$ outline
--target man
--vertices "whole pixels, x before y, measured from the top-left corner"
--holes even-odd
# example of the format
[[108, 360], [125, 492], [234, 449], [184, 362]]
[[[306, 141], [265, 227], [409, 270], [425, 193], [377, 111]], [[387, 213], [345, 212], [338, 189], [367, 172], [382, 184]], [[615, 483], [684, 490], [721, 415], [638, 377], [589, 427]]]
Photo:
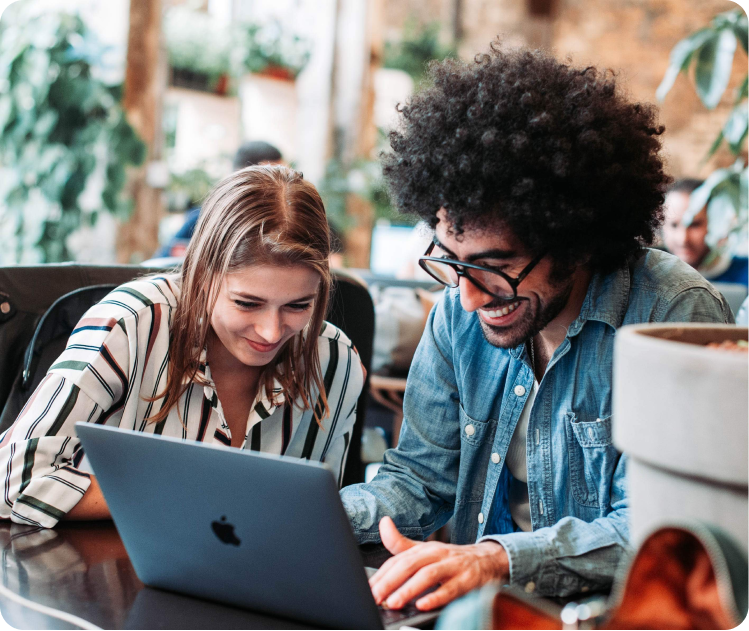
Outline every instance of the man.
[[747, 285], [749, 278], [749, 262], [746, 257], [733, 256], [729, 253], [712, 252], [706, 242], [708, 227], [707, 207], [703, 208], [695, 216], [689, 225], [683, 225], [682, 219], [688, 208], [691, 193], [703, 184], [702, 180], [688, 178], [677, 181], [668, 191], [665, 202], [665, 219], [663, 227], [663, 237], [666, 248], [685, 262], [696, 269], [706, 278], [712, 282], [736, 283]]
[[[432, 67], [433, 84], [402, 107], [402, 127], [391, 135], [392, 153], [384, 157], [384, 168], [396, 206], [428, 221], [436, 233], [422, 265], [437, 279], [451, 287], [431, 314], [412, 364], [404, 402], [404, 422], [397, 449], [388, 451], [374, 481], [342, 489], [342, 498], [360, 543], [381, 541], [394, 554], [371, 580], [375, 600], [395, 609], [433, 585], [441, 587], [416, 601], [419, 608], [431, 610], [495, 578], [546, 595], [564, 595], [609, 587], [615, 567], [628, 545], [626, 458], [617, 452], [611, 440], [612, 353], [616, 328], [626, 324], [656, 321], [732, 321], [730, 310], [720, 295], [698, 274], [670, 254], [642, 248], [656, 237], [668, 177], [663, 170], [654, 107], [629, 103], [616, 87], [615, 76], [558, 62], [542, 52], [505, 51], [493, 46], [490, 54], [471, 63], [449, 60]], [[452, 518], [452, 544], [420, 541]]]

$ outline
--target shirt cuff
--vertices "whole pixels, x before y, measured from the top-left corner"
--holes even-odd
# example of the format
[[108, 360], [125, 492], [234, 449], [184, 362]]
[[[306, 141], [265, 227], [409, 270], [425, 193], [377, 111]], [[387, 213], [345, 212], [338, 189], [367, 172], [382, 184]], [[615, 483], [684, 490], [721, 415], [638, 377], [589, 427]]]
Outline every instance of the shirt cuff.
[[60, 469], [52, 474], [32, 479], [15, 500], [11, 515], [11, 520], [16, 523], [28, 525], [37, 525], [47, 528], [52, 528], [79, 502], [90, 485], [90, 476], [80, 473], [73, 473], [64, 469]]
[[488, 535], [480, 538], [477, 543], [484, 541], [493, 541], [502, 545], [508, 556], [510, 574], [508, 583], [519, 587], [530, 593], [539, 590], [544, 593], [553, 588], [553, 575], [549, 575], [548, 585], [543, 585], [543, 574], [542, 570], [545, 564], [553, 558], [546, 537], [536, 532], [517, 532], [501, 535]]

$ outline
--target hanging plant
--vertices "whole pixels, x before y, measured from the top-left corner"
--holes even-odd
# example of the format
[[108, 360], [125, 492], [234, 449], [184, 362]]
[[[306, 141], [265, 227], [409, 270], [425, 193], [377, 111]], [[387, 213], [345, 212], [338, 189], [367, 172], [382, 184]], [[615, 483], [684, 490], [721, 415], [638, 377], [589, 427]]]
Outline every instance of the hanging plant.
[[[130, 213], [131, 205], [119, 196], [125, 183], [127, 166], [142, 164], [147, 149], [127, 121], [121, 105], [121, 86], [105, 85], [95, 74], [103, 49], [76, 14], [46, 13], [30, 19], [19, 13], [14, 23], [12, 11], [7, 11], [0, 26], [0, 216], [0, 256], [8, 262], [57, 262], [71, 259], [65, 239], [85, 222], [94, 223], [99, 212], [107, 211], [124, 218]], [[94, 207], [81, 209], [81, 195], [88, 186], [99, 189]]]

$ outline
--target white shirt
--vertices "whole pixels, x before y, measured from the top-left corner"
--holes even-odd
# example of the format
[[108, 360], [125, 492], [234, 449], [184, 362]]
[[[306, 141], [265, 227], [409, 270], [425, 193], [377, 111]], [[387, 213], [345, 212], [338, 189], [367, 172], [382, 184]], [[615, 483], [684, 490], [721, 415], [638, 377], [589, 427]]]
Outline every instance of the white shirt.
[[[164, 390], [168, 374], [169, 331], [180, 293], [175, 277], [161, 276], [138, 280], [120, 286], [86, 312], [70, 336], [65, 352], [56, 360], [12, 426], [0, 436], [0, 465], [4, 478], [4, 501], [0, 503], [0, 517], [20, 523], [51, 527], [78, 503], [91, 482], [74, 426], [76, 422], [90, 422], [185, 439], [230, 446], [232, 437], [214, 387], [193, 382], [163, 421], [155, 423], [145, 420], [156, 413], [164, 400], [146, 401]], [[349, 339], [338, 328], [326, 323], [318, 338], [318, 349], [330, 413], [319, 428], [312, 411], [284, 401], [279, 382], [275, 384], [276, 404], [270, 402], [262, 389], [249, 415], [241, 448], [326, 462], [340, 481], [356, 416], [356, 405], [365, 379], [360, 359]], [[203, 360], [198, 374], [211, 382], [209, 365]]]
[[532, 527], [527, 482], [527, 431], [531, 412], [538, 389], [538, 383], [535, 379], [533, 385], [525, 403], [509, 445], [506, 457], [506, 464], [513, 478], [509, 487], [509, 504], [511, 516], [519, 528], [524, 531], [531, 531]]

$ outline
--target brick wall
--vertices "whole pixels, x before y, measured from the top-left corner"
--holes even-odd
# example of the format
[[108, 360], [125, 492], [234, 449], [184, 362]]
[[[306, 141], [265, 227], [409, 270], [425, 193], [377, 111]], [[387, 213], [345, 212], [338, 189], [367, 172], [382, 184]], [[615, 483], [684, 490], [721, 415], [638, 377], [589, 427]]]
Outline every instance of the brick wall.
[[[655, 102], [655, 92], [667, 68], [670, 52], [677, 41], [707, 24], [715, 14], [735, 8], [737, 4], [724, 0], [594, 0], [562, 0], [555, 16], [553, 30], [553, 45], [558, 54], [571, 54], [576, 64], [592, 64], [608, 67], [620, 72], [633, 99]], [[680, 76], [660, 107], [661, 123], [667, 127], [663, 139], [669, 170], [675, 177], [690, 176], [705, 176], [715, 167], [733, 163], [731, 153], [724, 149], [704, 167], [700, 164], [731, 109], [732, 87], [738, 85], [746, 72], [747, 58], [739, 45], [731, 84], [721, 104], [713, 111], [706, 110], [695, 94], [692, 77]]]
[[[468, 59], [487, 50], [489, 42], [498, 35], [510, 46], [523, 45], [550, 47], [560, 59], [570, 54], [575, 65], [594, 65], [617, 70], [628, 93], [636, 100], [655, 102], [655, 92], [668, 65], [670, 51], [677, 41], [706, 24], [717, 13], [733, 9], [738, 5], [726, 0], [552, 0], [552, 13], [547, 17], [530, 15], [531, 0], [462, 0], [462, 24], [464, 35], [460, 48], [461, 57]], [[725, 166], [734, 160], [725, 148], [704, 166], [701, 161], [721, 127], [731, 107], [731, 88], [739, 83], [746, 71], [747, 57], [740, 49], [734, 65], [734, 76], [722, 103], [713, 111], [707, 111], [696, 96], [691, 79], [681, 75], [661, 106], [661, 122], [666, 128], [663, 140], [669, 171], [676, 177], [706, 175], [717, 166]], [[396, 35], [406, 18], [412, 16], [423, 22], [437, 19], [443, 22], [445, 38], [452, 32], [449, 22], [454, 0], [385, 0], [385, 37]]]

